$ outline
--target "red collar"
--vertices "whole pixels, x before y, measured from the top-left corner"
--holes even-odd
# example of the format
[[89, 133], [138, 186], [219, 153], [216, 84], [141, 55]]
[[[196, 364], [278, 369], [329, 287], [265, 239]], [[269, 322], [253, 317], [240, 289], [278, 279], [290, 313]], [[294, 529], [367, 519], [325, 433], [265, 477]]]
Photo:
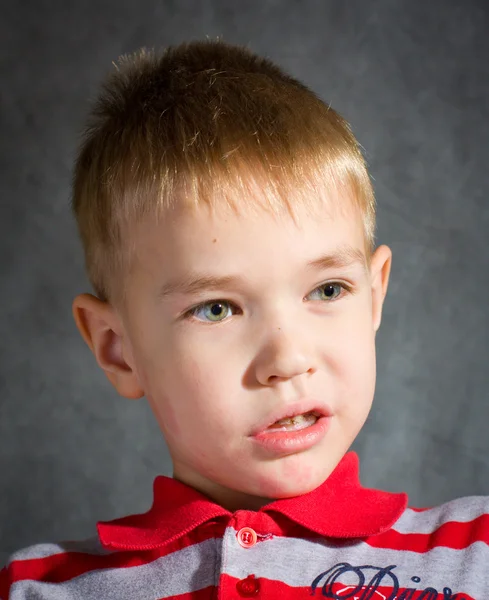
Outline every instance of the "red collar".
[[[296, 524], [322, 536], [336, 538], [362, 538], [381, 533], [391, 528], [407, 506], [407, 495], [403, 493], [396, 494], [362, 487], [359, 480], [359, 461], [355, 452], [349, 452], [343, 458], [327, 480], [316, 489], [301, 496], [274, 501], [260, 508], [258, 512], [282, 514]], [[146, 550], [160, 547], [183, 536], [199, 526], [211, 520], [229, 520], [234, 515], [194, 489], [169, 477], [157, 476], [154, 482], [154, 501], [152, 507], [147, 513], [128, 516], [108, 522], [101, 522], [97, 525], [100, 541], [105, 548], [128, 550]]]

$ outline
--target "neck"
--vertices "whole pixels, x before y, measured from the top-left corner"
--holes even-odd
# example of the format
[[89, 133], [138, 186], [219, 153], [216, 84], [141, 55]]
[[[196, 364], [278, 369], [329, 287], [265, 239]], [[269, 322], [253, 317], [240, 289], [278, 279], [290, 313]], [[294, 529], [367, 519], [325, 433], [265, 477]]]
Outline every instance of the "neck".
[[173, 478], [193, 488], [212, 499], [216, 503], [232, 513], [241, 510], [257, 511], [263, 506], [272, 502], [275, 499], [266, 498], [247, 494], [238, 490], [229, 489], [213, 481], [211, 481], [195, 473], [186, 473], [174, 466]]

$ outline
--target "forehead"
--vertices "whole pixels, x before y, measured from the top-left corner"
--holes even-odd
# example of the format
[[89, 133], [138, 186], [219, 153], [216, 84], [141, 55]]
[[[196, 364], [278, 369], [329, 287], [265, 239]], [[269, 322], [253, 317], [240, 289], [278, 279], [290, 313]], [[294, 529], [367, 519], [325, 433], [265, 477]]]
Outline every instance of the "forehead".
[[178, 271], [198, 270], [247, 271], [260, 268], [276, 270], [298, 268], [324, 254], [345, 250], [366, 254], [366, 248], [362, 215], [350, 197], [329, 197], [325, 201], [313, 203], [309, 206], [298, 203], [292, 213], [284, 207], [280, 210], [275, 211], [253, 202], [203, 204], [193, 208], [180, 204], [166, 211], [157, 219], [148, 220], [139, 226], [135, 241], [138, 267], [162, 274]]

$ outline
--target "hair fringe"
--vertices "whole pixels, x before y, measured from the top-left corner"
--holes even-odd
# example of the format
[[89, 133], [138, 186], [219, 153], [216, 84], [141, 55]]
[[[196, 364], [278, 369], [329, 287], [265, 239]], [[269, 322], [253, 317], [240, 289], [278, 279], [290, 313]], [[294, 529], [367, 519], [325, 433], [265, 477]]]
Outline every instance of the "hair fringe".
[[[195, 208], [204, 203], [214, 208], [221, 202], [236, 211], [258, 207], [275, 212], [286, 210], [293, 216], [296, 206], [305, 205], [313, 209], [326, 190], [345, 188], [363, 216], [367, 256], [373, 251], [375, 234], [375, 197], [362, 151], [347, 122], [330, 106], [321, 101], [312, 91], [267, 59], [258, 57], [246, 48], [229, 45], [219, 40], [206, 40], [181, 44], [157, 54], [154, 49], [142, 48], [134, 53], [121, 56], [104, 83], [87, 119], [74, 169], [72, 206], [83, 246], [88, 277], [98, 298], [115, 303], [124, 302], [127, 277], [135, 251], [134, 227], [148, 218], [163, 218], [166, 211], [178, 202]], [[259, 199], [253, 188], [258, 181], [263, 192]]]

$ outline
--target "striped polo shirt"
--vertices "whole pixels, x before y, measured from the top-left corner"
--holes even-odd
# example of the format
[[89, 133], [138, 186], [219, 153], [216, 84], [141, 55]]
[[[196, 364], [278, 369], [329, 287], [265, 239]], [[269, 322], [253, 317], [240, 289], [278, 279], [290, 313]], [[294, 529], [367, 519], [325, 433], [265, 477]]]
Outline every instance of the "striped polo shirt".
[[302, 496], [274, 501], [256, 511], [241, 510], [231, 513], [195, 490], [171, 478], [160, 476], [155, 479], [153, 505], [148, 512], [98, 524], [98, 535], [88, 541], [33, 545], [12, 555], [7, 566], [0, 573], [0, 599], [5, 600], [155, 600], [169, 598], [184, 600], [262, 598], [267, 600], [320, 598], [362, 600], [489, 600], [489, 499], [485, 497], [466, 497], [429, 509], [407, 508], [407, 496], [362, 487], [359, 480], [358, 457], [349, 451], [326, 481], [318, 488]]

